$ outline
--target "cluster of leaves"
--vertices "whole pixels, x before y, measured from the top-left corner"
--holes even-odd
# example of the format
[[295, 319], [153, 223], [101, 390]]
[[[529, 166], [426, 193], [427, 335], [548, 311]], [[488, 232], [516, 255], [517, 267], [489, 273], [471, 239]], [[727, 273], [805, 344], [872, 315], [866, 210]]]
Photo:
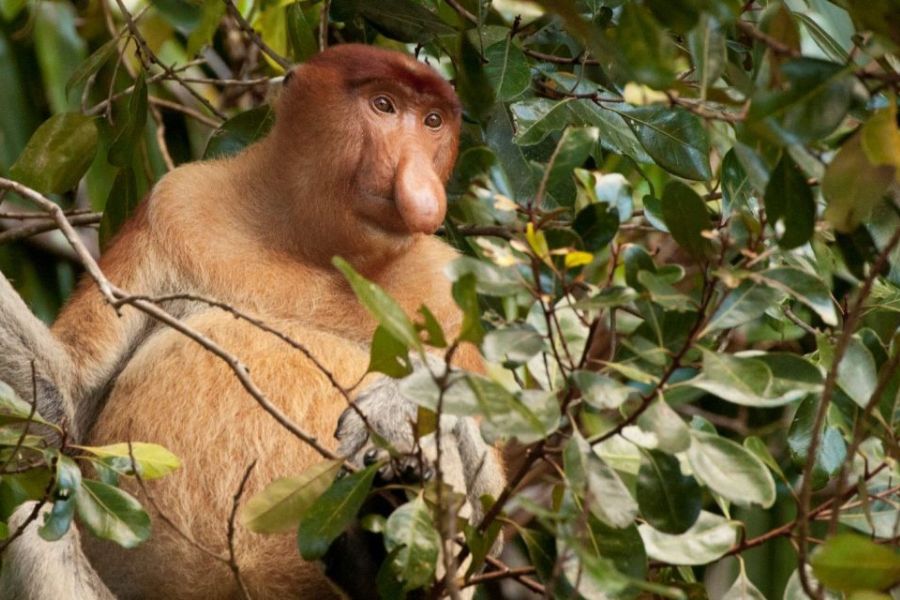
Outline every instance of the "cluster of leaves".
[[[94, 536], [114, 541], [127, 548], [137, 546], [151, 535], [150, 517], [133, 496], [118, 487], [120, 477], [135, 477], [135, 469], [142, 480], [152, 480], [163, 476], [181, 466], [178, 458], [159, 445], [144, 443], [122, 443], [98, 447], [67, 445], [64, 431], [58, 426], [44, 419], [35, 409], [34, 405], [20, 399], [9, 386], [0, 381], [0, 506], [0, 545], [5, 548], [6, 540], [18, 535], [22, 525], [33, 519], [39, 519], [38, 535], [49, 542], [59, 540], [69, 529], [76, 514], [80, 523]], [[15, 528], [9, 525], [10, 518], [24, 503], [36, 502], [19, 516]], [[84, 476], [76, 460], [81, 460], [91, 466], [96, 478]], [[46, 511], [40, 517], [38, 511], [45, 507]]]
[[[340, 264], [361, 300], [379, 320], [369, 369], [403, 379], [403, 390], [420, 405], [419, 434], [429, 435], [442, 414], [479, 417], [486, 440], [516, 442], [522, 458], [511, 463], [510, 486], [500, 498], [487, 499], [483, 521], [444, 526], [458, 504], [440, 482], [404, 488], [409, 500], [388, 517], [364, 516], [364, 526], [384, 535], [387, 557], [377, 586], [389, 598], [419, 587], [447, 588], [435, 572], [448, 530], [464, 532], [472, 582], [503, 524], [511, 554], [528, 563], [530, 587], [560, 597], [706, 596], [803, 598], [813, 592], [881, 599], [900, 579], [900, 558], [890, 546], [900, 532], [897, 497], [900, 396], [900, 213], [897, 196], [900, 162], [897, 103], [900, 8], [895, 1], [539, 0], [538, 5], [476, 0], [334, 0], [327, 16], [331, 38], [416, 51], [453, 80], [466, 113], [445, 236], [464, 252], [447, 273], [465, 320], [457, 339], [448, 338], [425, 307], [411, 320], [383, 291]], [[94, 209], [105, 209], [100, 237], [113, 234], [150, 184], [166, 170], [158, 130], [176, 162], [238, 151], [265, 131], [272, 115], [265, 105], [238, 114], [219, 126], [207, 144], [209, 125], [169, 114], [151, 120], [150, 93], [177, 100], [180, 85], [138, 61], [123, 45], [132, 35], [74, 26], [75, 9], [63, 2], [25, 3], [0, 1], [6, 21], [34, 19], [35, 52], [52, 116], [32, 133], [37, 116], [12, 125], [1, 116], [0, 170], [45, 193], [70, 194], [79, 181]], [[309, 471], [274, 483], [246, 505], [241, 521], [259, 533], [299, 529], [300, 553], [319, 558], [365, 504], [378, 465], [339, 478], [336, 462], [324, 462]], [[224, 33], [234, 30], [223, 3], [165, 1], [150, 6], [134, 27], [165, 64], [185, 64], [200, 48], [237, 62]], [[301, 62], [315, 51], [324, 2], [237, 3], [268, 49]], [[411, 371], [410, 352], [453, 352], [462, 342], [478, 345], [489, 364], [487, 375]], [[252, 91], [228, 94], [195, 85], [228, 109], [259, 103]], [[29, 116], [22, 79], [0, 88], [4, 104]], [[245, 52], [236, 72], [280, 73], [281, 66], [266, 53], [254, 64]], [[64, 41], [78, 47], [61, 67], [48, 58]], [[5, 62], [6, 33], [0, 36], [0, 77], [19, 77]], [[183, 71], [197, 78], [218, 76], [210, 66], [196, 65]], [[205, 104], [196, 105], [206, 121], [222, 122]], [[523, 479], [551, 493], [522, 493]], [[91, 4], [83, 22], [98, 22], [102, 14]], [[49, 19], [70, 36], [48, 34]]]

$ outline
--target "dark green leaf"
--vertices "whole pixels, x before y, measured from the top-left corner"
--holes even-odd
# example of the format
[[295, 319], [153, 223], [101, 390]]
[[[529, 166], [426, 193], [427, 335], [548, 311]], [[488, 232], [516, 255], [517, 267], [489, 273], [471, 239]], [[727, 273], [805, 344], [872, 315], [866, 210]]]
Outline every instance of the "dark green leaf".
[[686, 531], [696, 522], [702, 507], [702, 495], [700, 487], [693, 478], [682, 473], [678, 460], [674, 457], [655, 450], [644, 451], [638, 476], [636, 495], [642, 515], [652, 527], [660, 531], [671, 534], [680, 534]]
[[298, 532], [298, 543], [300, 552], [305, 560], [316, 560], [324, 556], [332, 542], [339, 536], [356, 517], [368, 494], [380, 464], [374, 464], [369, 467], [336, 480], [309, 508], [302, 517]]
[[346, 261], [337, 255], [332, 261], [334, 265], [347, 279], [357, 298], [366, 309], [371, 313], [384, 329], [398, 341], [410, 348], [420, 350], [422, 343], [411, 321], [397, 302], [392, 298], [379, 286], [363, 277]]
[[142, 139], [148, 111], [148, 92], [144, 72], [141, 71], [134, 83], [134, 87], [127, 101], [127, 109], [114, 111], [116, 129], [114, 138], [109, 148], [107, 158], [110, 164], [123, 168], [131, 167], [133, 157]]
[[802, 57], [786, 62], [780, 69], [788, 82], [783, 91], [761, 91], [753, 98], [748, 116], [749, 120], [760, 122], [767, 131], [785, 144], [803, 143], [819, 139], [831, 133], [841, 122], [849, 109], [853, 84], [845, 66], [817, 59]]
[[412, 366], [409, 356], [409, 350], [407, 346], [398, 340], [380, 325], [374, 333], [370, 349], [370, 359], [367, 372], [379, 372], [395, 378], [404, 377], [412, 372]]
[[75, 187], [90, 165], [96, 152], [98, 137], [97, 129], [93, 118], [74, 113], [61, 113], [53, 116], [41, 125], [34, 133], [19, 157], [10, 169], [10, 177], [25, 185], [44, 193], [61, 193], [69, 191]]
[[86, 82], [88, 78], [95, 74], [116, 52], [119, 38], [115, 37], [105, 43], [88, 57], [74, 72], [66, 84], [65, 91], [67, 95], [75, 88]]
[[573, 228], [583, 241], [585, 249], [592, 252], [599, 251], [612, 241], [618, 231], [619, 223], [619, 216], [616, 208], [605, 203], [596, 203], [587, 206], [578, 212], [573, 222]]
[[249, 145], [265, 136], [274, 124], [274, 112], [268, 104], [241, 113], [225, 122], [211, 134], [203, 158], [207, 159], [230, 156], [237, 154]]
[[115, 235], [134, 212], [139, 203], [135, 174], [131, 167], [120, 168], [117, 174], [107, 200], [100, 226], [100, 242], [102, 247], [106, 247]]
[[454, 281], [452, 288], [452, 294], [455, 301], [463, 313], [463, 320], [458, 337], [459, 341], [468, 341], [476, 344], [480, 344], [484, 334], [476, 289], [477, 283], [475, 275], [467, 274]]
[[288, 36], [292, 50], [292, 57], [299, 62], [305, 62], [319, 51], [315, 35], [315, 31], [317, 24], [307, 17], [304, 8], [306, 4], [302, 2], [294, 2], [286, 7], [285, 14]]
[[485, 58], [487, 62], [484, 67], [485, 74], [495, 90], [499, 100], [506, 101], [512, 100], [519, 96], [529, 88], [531, 83], [531, 74], [527, 59], [521, 49], [513, 43], [513, 39], [509, 39], [495, 44], [485, 49]]
[[771, 175], [765, 190], [765, 206], [769, 224], [775, 229], [781, 248], [790, 249], [803, 245], [811, 239], [814, 230], [816, 209], [812, 192], [804, 176], [786, 151]]
[[676, 180], [668, 184], [664, 190], [662, 201], [662, 215], [667, 227], [679, 245], [696, 258], [700, 259], [711, 257], [713, 249], [710, 240], [705, 237], [702, 232], [712, 230], [711, 216], [704, 202], [696, 192], [687, 185]]
[[657, 164], [671, 173], [692, 180], [706, 181], [712, 177], [709, 162], [709, 142], [707, 133], [701, 120], [696, 116], [682, 109], [656, 106], [646, 106], [620, 111], [642, 145]]
[[430, 41], [437, 35], [444, 35], [456, 33], [455, 29], [446, 23], [439, 17], [418, 3], [408, 0], [359, 0], [358, 5], [359, 13], [377, 29], [389, 37], [406, 43], [426, 43]]

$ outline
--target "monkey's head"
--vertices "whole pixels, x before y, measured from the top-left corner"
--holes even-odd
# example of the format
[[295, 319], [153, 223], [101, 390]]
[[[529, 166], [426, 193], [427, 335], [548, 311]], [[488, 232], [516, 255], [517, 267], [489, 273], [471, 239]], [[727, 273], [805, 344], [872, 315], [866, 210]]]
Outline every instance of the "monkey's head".
[[396, 240], [397, 236], [434, 233], [443, 221], [446, 211], [445, 181], [449, 178], [456, 158], [460, 124], [460, 104], [451, 86], [428, 66], [404, 54], [363, 45], [349, 44], [332, 47], [296, 68], [286, 80], [278, 108], [276, 133], [285, 152], [295, 152], [309, 179], [309, 168], [330, 193], [322, 197], [336, 199], [340, 205], [326, 207], [334, 221], [343, 221], [346, 230], [365, 231]]

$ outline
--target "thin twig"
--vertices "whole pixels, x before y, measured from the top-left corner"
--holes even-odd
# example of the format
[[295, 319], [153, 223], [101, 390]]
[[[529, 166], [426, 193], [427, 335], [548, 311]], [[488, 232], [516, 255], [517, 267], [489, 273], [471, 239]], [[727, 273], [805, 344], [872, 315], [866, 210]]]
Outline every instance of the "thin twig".
[[[55, 230], [59, 228], [58, 224], [52, 220], [48, 219], [44, 213], [44, 220], [10, 229], [0, 233], [0, 245], [17, 241], [40, 234]], [[69, 222], [74, 226], [81, 226], [98, 224], [102, 219], [102, 213], [88, 213], [68, 217]]]
[[231, 570], [245, 600], [251, 600], [251, 595], [247, 586], [241, 576], [239, 568], [236, 559], [234, 540], [236, 530], [235, 525], [236, 518], [240, 501], [251, 473], [257, 461], [253, 460], [248, 466], [242, 478], [238, 488], [233, 497], [232, 508], [228, 523], [227, 535], [229, 556], [228, 564]]
[[291, 70], [293, 66], [290, 61], [273, 50], [263, 41], [261, 37], [251, 25], [246, 20], [231, 0], [224, 0], [228, 12], [237, 23], [240, 29], [250, 38], [251, 42], [267, 55], [285, 71]]

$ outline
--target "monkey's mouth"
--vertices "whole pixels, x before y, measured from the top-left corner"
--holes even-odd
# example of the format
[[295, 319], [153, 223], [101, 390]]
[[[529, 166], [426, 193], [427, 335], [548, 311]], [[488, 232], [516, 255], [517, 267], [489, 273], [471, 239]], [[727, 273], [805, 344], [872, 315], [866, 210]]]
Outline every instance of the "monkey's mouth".
[[364, 191], [360, 195], [360, 201], [357, 207], [357, 212], [368, 225], [382, 231], [394, 234], [410, 234], [409, 230], [398, 209], [396, 201], [391, 192]]

